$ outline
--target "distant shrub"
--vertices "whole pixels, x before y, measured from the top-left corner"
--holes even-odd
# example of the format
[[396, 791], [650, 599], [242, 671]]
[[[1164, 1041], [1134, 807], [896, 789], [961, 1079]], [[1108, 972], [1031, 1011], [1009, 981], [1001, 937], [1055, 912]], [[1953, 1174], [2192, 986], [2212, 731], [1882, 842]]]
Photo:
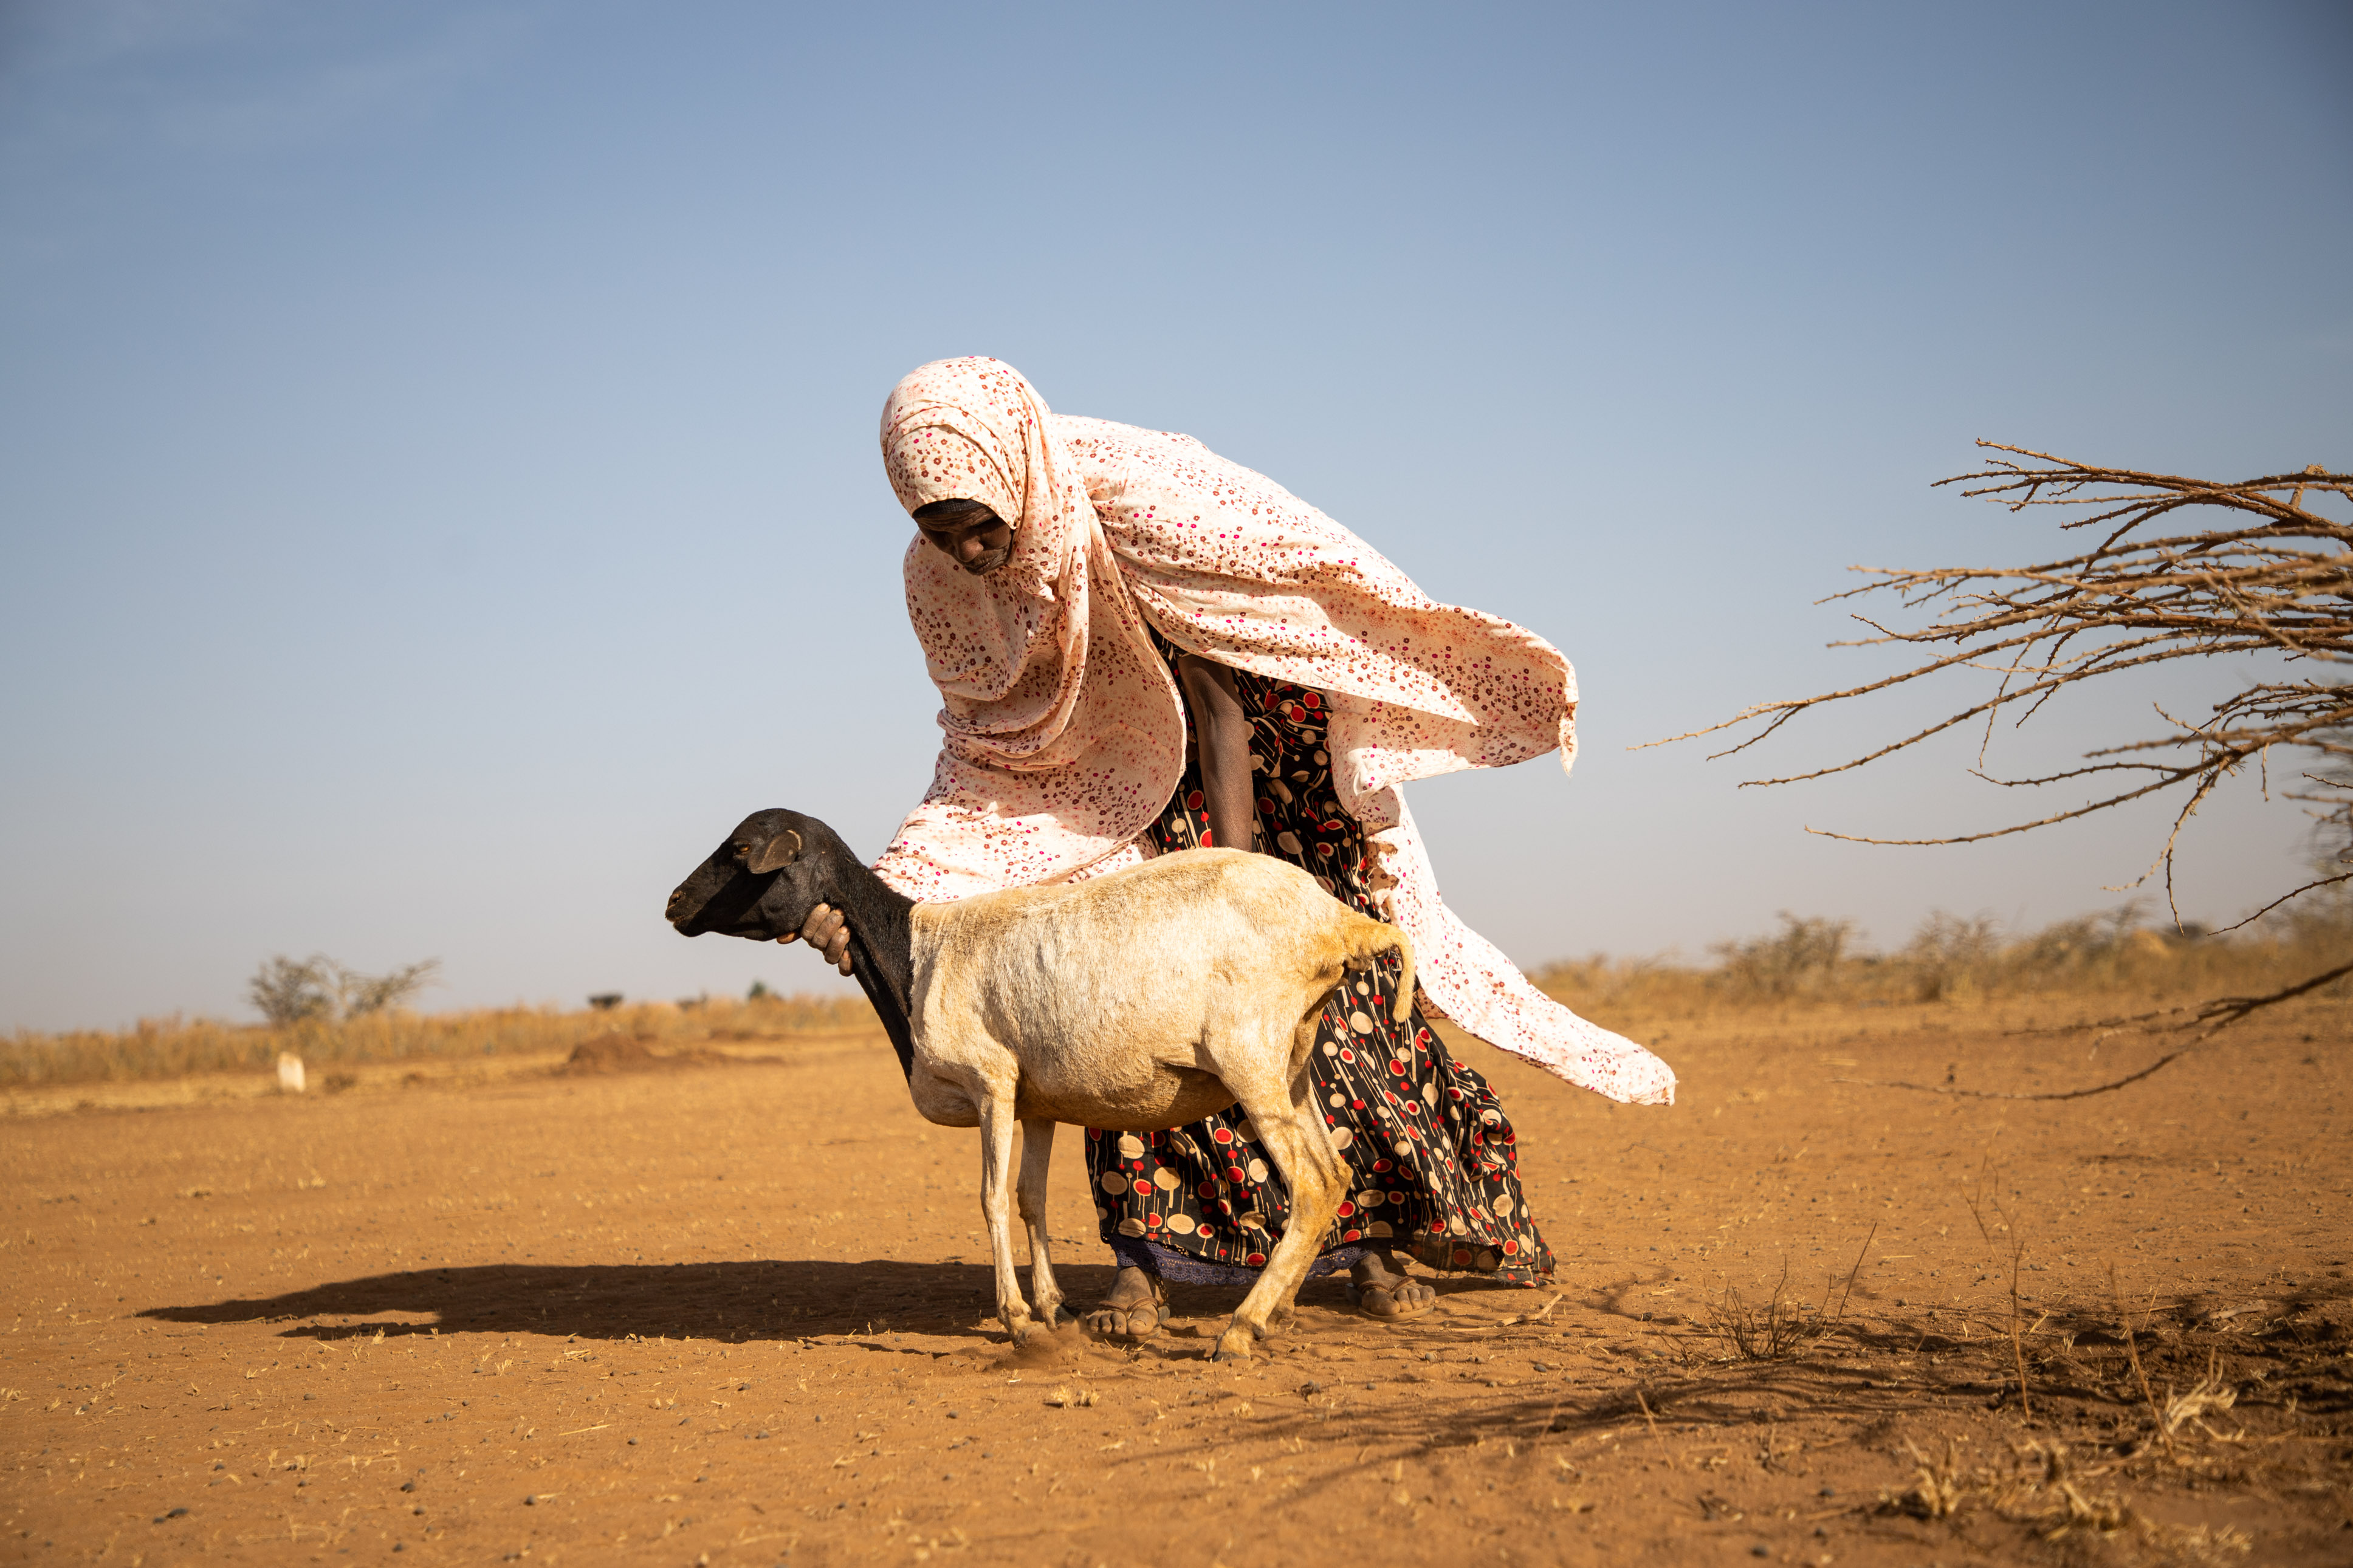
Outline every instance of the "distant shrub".
[[1785, 910], [1778, 915], [1782, 927], [1778, 932], [1746, 942], [1720, 943], [1712, 950], [1720, 956], [1719, 982], [1735, 993], [1778, 998], [1816, 993], [1834, 984], [1855, 935], [1853, 921], [1823, 918], [1801, 918]]
[[1922, 924], [1898, 957], [1913, 977], [1916, 999], [1923, 1001], [1958, 999], [1985, 988], [2005, 949], [1998, 921], [1989, 916], [1959, 917], [1936, 910]]
[[[1990, 916], [1933, 911], [1894, 954], [1882, 955], [1862, 949], [1852, 921], [1782, 913], [1775, 932], [1712, 947], [1713, 966], [1692, 966], [1671, 954], [1632, 959], [1599, 954], [1543, 966], [1531, 974], [1538, 986], [1576, 1005], [1626, 1010], [1697, 1010], [1817, 1002], [1827, 1004], [1958, 1003], [2004, 996], [2128, 994], [2151, 998], [2265, 993], [2353, 954], [2353, 891], [2338, 890], [2307, 897], [2242, 932], [2211, 935], [2194, 924], [2177, 929], [2147, 923], [2138, 902], [2013, 934]], [[2353, 996], [2353, 976], [2322, 989], [2321, 995]]]

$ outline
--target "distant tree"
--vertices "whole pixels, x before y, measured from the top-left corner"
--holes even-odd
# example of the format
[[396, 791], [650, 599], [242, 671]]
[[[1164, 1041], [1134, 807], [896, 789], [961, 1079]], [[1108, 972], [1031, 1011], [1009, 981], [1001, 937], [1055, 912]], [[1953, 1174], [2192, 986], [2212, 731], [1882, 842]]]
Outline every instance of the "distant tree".
[[375, 977], [334, 966], [336, 993], [345, 1019], [370, 1015], [402, 1005], [427, 985], [437, 982], [441, 965], [439, 959], [427, 959]]
[[751, 984], [747, 993], [747, 1001], [758, 1001], [772, 997], [775, 994], [765, 984], [762, 980], [755, 979]]
[[438, 977], [441, 963], [433, 958], [374, 977], [348, 969], [322, 954], [314, 954], [301, 962], [279, 954], [264, 962], [248, 984], [248, 997], [272, 1026], [286, 1026], [306, 1021], [364, 1016], [400, 1005]]
[[[1828, 832], [1853, 842], [1920, 845], [1968, 843], [2032, 831], [2172, 790], [2179, 806], [2146, 878], [2162, 869], [2169, 906], [2175, 851], [2189, 818], [2221, 781], [2252, 764], [2294, 785], [2278, 793], [2310, 808], [2325, 857], [2313, 876], [2239, 922], [2244, 924], [2296, 898], [2353, 882], [2353, 688], [2337, 671], [2353, 659], [2353, 526], [2318, 510], [2323, 501], [2353, 500], [2353, 476], [2319, 468], [2230, 483], [2086, 465], [2023, 448], [1980, 441], [2000, 456], [1987, 468], [1941, 481], [2018, 510], [2035, 506], [2072, 510], [2063, 528], [2093, 531], [2098, 543], [2081, 553], [2019, 568], [1855, 569], [1873, 580], [1833, 599], [1883, 593], [1933, 614], [1928, 625], [1897, 630], [1858, 614], [1874, 636], [1836, 646], [1910, 645], [1937, 651], [1909, 669], [1869, 683], [1809, 697], [1761, 703], [1695, 734], [1751, 731], [1719, 756], [1746, 751], [1807, 710], [1960, 669], [1992, 678], [1992, 689], [1949, 716], [1842, 763], [1744, 784], [1778, 785], [1851, 771], [1983, 718], [1980, 762], [2000, 716], [2022, 725], [2067, 688], [2172, 661], [2268, 653], [2280, 660], [2197, 716], [2157, 710], [2167, 732], [2086, 752], [2083, 765], [2031, 778], [1977, 774], [2006, 788], [2088, 782], [2094, 798], [2048, 815], [1983, 831], [1895, 840]], [[2195, 1008], [2181, 1026], [2210, 1029], [2353, 973], [2351, 959], [2265, 996], [2220, 998]], [[2235, 514], [2218, 527], [2159, 534], [2159, 526], [2197, 507]]]
[[299, 963], [280, 954], [265, 961], [248, 984], [248, 997], [270, 1025], [286, 1027], [307, 1020], [331, 1017], [337, 1004], [332, 985], [335, 968], [332, 961], [318, 954]]

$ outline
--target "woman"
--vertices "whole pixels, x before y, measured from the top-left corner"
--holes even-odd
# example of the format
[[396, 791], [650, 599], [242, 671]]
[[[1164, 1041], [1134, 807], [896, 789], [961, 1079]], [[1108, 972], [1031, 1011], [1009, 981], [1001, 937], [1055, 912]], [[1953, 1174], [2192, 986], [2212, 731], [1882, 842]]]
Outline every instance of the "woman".
[[[903, 561], [909, 612], [943, 701], [944, 742], [932, 787], [876, 865], [885, 881], [921, 901], [1102, 874], [1163, 852], [1214, 843], [1274, 853], [1307, 868], [1337, 898], [1409, 931], [1418, 958], [1419, 1005], [1407, 1025], [1391, 1023], [1396, 962], [1335, 993], [1321, 1021], [1311, 1076], [1353, 1184], [1315, 1272], [1349, 1268], [1361, 1309], [1379, 1318], [1412, 1314], [1435, 1299], [1398, 1260], [1533, 1283], [1554, 1268], [1516, 1178], [1513, 1128], [1483, 1079], [1451, 1058], [1427, 1021], [1440, 1016], [1578, 1085], [1629, 1102], [1671, 1103], [1674, 1077], [1659, 1058], [1546, 999], [1441, 904], [1400, 792], [1413, 779], [1573, 750], [1574, 674], [1551, 645], [1509, 622], [1432, 601], [1362, 541], [1262, 477], [1218, 458], [1190, 437], [1051, 413], [1025, 378], [997, 361], [972, 357], [927, 364], [903, 380], [887, 401], [881, 437], [892, 489], [921, 531]], [[1237, 1109], [1165, 1133], [1087, 1135], [1102, 1232], [1122, 1267], [1092, 1331], [1138, 1338], [1160, 1326], [1165, 1279], [1248, 1284], [1283, 1227], [1289, 1200]], [[838, 917], [822, 910], [805, 934], [839, 963], [848, 940]]]

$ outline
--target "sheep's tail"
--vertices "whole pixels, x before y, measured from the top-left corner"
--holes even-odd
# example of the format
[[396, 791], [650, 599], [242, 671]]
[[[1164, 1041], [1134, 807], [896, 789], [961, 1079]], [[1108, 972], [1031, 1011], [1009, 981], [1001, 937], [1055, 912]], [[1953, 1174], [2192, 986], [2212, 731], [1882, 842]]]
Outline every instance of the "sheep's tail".
[[1347, 932], [1349, 967], [1356, 969], [1381, 953], [1394, 952], [1400, 961], [1401, 972], [1393, 1012], [1394, 1021], [1401, 1026], [1409, 1020], [1414, 1004], [1416, 969], [1412, 942], [1401, 928], [1358, 915]]

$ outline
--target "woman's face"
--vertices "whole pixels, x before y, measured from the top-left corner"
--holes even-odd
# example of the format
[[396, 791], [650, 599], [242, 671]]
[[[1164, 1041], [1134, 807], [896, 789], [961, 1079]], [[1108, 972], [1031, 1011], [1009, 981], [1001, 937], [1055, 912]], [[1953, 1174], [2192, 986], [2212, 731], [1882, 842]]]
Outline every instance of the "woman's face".
[[926, 539], [972, 574], [983, 575], [1001, 568], [1010, 558], [1015, 530], [984, 503], [962, 499], [932, 502], [915, 510], [913, 520]]

